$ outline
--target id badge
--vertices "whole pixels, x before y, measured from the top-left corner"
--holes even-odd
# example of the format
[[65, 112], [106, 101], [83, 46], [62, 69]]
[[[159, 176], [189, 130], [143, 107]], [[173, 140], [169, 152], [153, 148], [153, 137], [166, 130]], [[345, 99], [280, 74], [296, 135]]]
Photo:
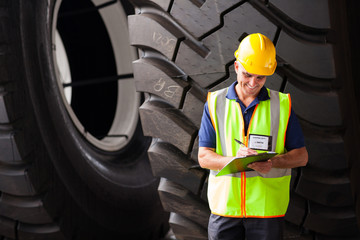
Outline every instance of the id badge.
[[249, 137], [248, 147], [255, 150], [271, 151], [272, 149], [272, 136], [250, 134]]

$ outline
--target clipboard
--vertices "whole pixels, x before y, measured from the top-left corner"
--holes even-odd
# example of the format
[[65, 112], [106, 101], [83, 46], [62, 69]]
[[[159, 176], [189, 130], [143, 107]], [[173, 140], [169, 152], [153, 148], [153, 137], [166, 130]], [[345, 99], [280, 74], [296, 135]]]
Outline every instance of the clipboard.
[[241, 172], [251, 170], [250, 168], [247, 168], [247, 165], [251, 163], [261, 161], [265, 161], [277, 155], [279, 153], [273, 152], [267, 152], [263, 153], [260, 153], [256, 155], [251, 155], [243, 157], [238, 158], [234, 158], [217, 173], [216, 176], [221, 176], [233, 173]]

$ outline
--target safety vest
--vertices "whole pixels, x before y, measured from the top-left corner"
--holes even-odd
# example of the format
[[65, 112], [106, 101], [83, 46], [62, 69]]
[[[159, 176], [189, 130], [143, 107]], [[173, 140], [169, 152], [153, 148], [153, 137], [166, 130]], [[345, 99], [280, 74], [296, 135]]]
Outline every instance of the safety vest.
[[[291, 173], [291, 169], [286, 169], [272, 168], [269, 173], [263, 174], [256, 171], [248, 171], [216, 177], [217, 171], [211, 170], [209, 175], [208, 188], [208, 199], [210, 208], [212, 213], [218, 215], [232, 217], [254, 217], [258, 218], [281, 217], [285, 216], [289, 201], [289, 197]], [[238, 139], [248, 146], [248, 138], [249, 134], [272, 136], [272, 150], [280, 154], [285, 153], [285, 141], [286, 131], [291, 111], [291, 102], [290, 95], [267, 89], [270, 100], [261, 101], [256, 105], [248, 127], [248, 131], [245, 136], [245, 127], [242, 112], [239, 103], [234, 99], [226, 99], [228, 88], [213, 92], [209, 92], [207, 102], [212, 123], [216, 132], [216, 153], [225, 156], [235, 156], [240, 146], [234, 139]]]

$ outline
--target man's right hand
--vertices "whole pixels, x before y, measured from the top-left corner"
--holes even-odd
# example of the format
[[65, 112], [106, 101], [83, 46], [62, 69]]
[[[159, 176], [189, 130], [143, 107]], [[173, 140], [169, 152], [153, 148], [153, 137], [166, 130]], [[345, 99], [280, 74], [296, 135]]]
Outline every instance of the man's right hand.
[[236, 157], [244, 157], [250, 155], [256, 155], [258, 154], [257, 151], [254, 150], [244, 146], [242, 146], [242, 148], [241, 146], [237, 152]]

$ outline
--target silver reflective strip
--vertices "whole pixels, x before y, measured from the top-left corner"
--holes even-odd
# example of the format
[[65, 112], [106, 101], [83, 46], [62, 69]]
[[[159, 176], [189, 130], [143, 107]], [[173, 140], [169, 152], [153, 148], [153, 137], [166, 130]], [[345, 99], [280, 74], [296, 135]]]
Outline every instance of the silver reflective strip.
[[248, 178], [260, 176], [264, 178], [277, 178], [285, 176], [287, 176], [291, 175], [291, 169], [290, 169], [272, 168], [269, 173], [265, 174], [259, 173], [261, 172], [253, 171], [247, 171], [246, 173], [246, 177]]
[[279, 127], [280, 107], [279, 94], [278, 92], [271, 90], [270, 91], [270, 95], [271, 115], [271, 130], [270, 134], [272, 137], [272, 151], [274, 151], [275, 153]]
[[[290, 176], [291, 174], [291, 169], [272, 168], [269, 173], [265, 174], [255, 171], [246, 171], [246, 178], [250, 178], [259, 176], [265, 178], [277, 178], [285, 176]], [[241, 172], [237, 172], [239, 173], [235, 173], [221, 176], [222, 177], [234, 177], [241, 178]], [[216, 174], [220, 171], [210, 170], [210, 174], [216, 176]]]
[[223, 155], [223, 156], [227, 156], [226, 142], [225, 139], [225, 115], [226, 107], [225, 109], [226, 103], [226, 97], [228, 88], [220, 90], [219, 89], [217, 96], [217, 100], [215, 114], [217, 118], [218, 122], [218, 133], [220, 136], [221, 147]]
[[[241, 178], [241, 172], [236, 172], [238, 173], [229, 174], [221, 176], [219, 177], [234, 177]], [[217, 175], [219, 171], [211, 170], [210, 171], [210, 175], [212, 175], [216, 176], [216, 173]]]

